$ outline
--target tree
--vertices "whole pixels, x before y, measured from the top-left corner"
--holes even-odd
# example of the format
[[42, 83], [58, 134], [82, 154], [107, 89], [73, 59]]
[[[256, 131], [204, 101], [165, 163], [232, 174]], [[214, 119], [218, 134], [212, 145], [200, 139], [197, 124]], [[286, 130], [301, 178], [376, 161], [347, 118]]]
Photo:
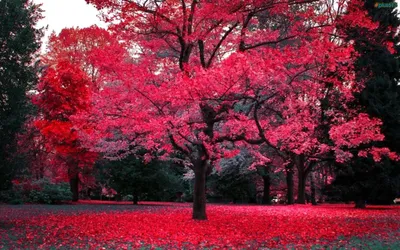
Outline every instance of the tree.
[[[248, 4], [241, 1], [215, 1], [211, 2], [191, 1], [148, 1], [144, 2], [100, 0], [87, 0], [98, 8], [106, 10], [106, 21], [112, 23], [110, 29], [136, 52], [134, 60], [114, 68], [108, 79], [109, 84], [95, 95], [93, 108], [75, 117], [87, 147], [120, 158], [143, 147], [165, 158], [180, 152], [185, 158], [182, 163], [191, 168], [195, 173], [193, 219], [206, 219], [206, 201], [205, 188], [206, 178], [220, 159], [235, 155], [244, 142], [254, 144], [264, 144], [275, 149], [290, 164], [291, 156], [304, 156], [310, 164], [320, 155], [332, 150], [340, 162], [347, 159], [351, 153], [345, 153], [346, 148], [380, 139], [379, 120], [357, 115], [356, 109], [334, 110], [329, 116], [336, 121], [329, 129], [334, 145], [320, 145], [315, 127], [323, 113], [318, 102], [326, 95], [327, 85], [341, 93], [337, 102], [347, 102], [360, 87], [353, 79], [352, 71], [347, 68], [353, 60], [351, 43], [344, 43], [331, 38], [335, 33], [335, 23], [342, 15], [343, 2], [337, 11], [333, 6], [323, 7], [310, 1], [270, 2], [255, 0]], [[354, 25], [373, 28], [373, 23], [361, 12], [346, 19]], [[271, 24], [261, 28], [257, 13], [266, 10]], [[271, 161], [257, 152], [259, 147], [253, 146], [249, 148], [256, 157], [259, 164]], [[344, 75], [340, 80], [334, 77], [328, 78], [326, 71]], [[89, 122], [96, 133], [85, 132], [85, 127]], [[365, 123], [366, 129], [355, 129], [354, 124]], [[236, 110], [246, 104], [249, 112]], [[336, 132], [344, 128], [343, 137]], [[94, 121], [103, 121], [98, 126]], [[286, 29], [278, 29], [278, 24]], [[360, 140], [353, 139], [360, 136]]]
[[173, 164], [167, 162], [163, 162], [155, 160], [146, 164], [143, 163], [142, 159], [138, 158], [133, 155], [131, 155], [119, 161], [101, 161], [97, 164], [99, 168], [99, 173], [102, 177], [98, 179], [110, 187], [114, 189], [123, 196], [132, 195], [134, 204], [136, 204], [139, 200], [162, 201], [172, 201], [175, 199], [178, 192], [183, 192], [183, 181], [182, 176], [174, 172]]
[[26, 116], [29, 111], [26, 94], [36, 82], [36, 71], [34, 61], [41, 43], [42, 30], [35, 27], [41, 16], [40, 6], [36, 5], [26, 0], [4, 0], [0, 2], [0, 16], [1, 20], [0, 27], [0, 142], [0, 190], [6, 189], [10, 187], [14, 172], [13, 163], [13, 153], [16, 149], [16, 136], [24, 122]]
[[377, 163], [376, 164], [372, 158], [358, 158], [353, 161], [351, 165], [347, 166], [340, 165], [336, 166], [336, 176], [330, 188], [332, 190], [330, 194], [332, 196], [337, 196], [346, 201], [354, 201], [357, 208], [366, 208], [366, 203], [379, 204], [383, 204], [387, 205], [392, 203], [394, 198], [397, 197], [400, 186], [398, 180], [399, 172], [399, 168], [393, 168], [393, 164], [390, 159], [384, 157], [381, 162]]
[[54, 154], [46, 149], [46, 142], [45, 138], [36, 127], [34, 124], [35, 118], [31, 117], [26, 120], [22, 131], [20, 131], [18, 138], [18, 153], [24, 157], [27, 164], [26, 169], [30, 174], [30, 178], [34, 180], [38, 180], [42, 179], [46, 177], [51, 178], [55, 175], [49, 175], [50, 165], [54, 163]]
[[[400, 87], [398, 83], [400, 77], [399, 58], [399, 37], [397, 33], [400, 22], [397, 11], [392, 8], [377, 8], [374, 1], [361, 1], [361, 3], [373, 21], [378, 23], [377, 29], [370, 30], [354, 27], [341, 27], [355, 43], [355, 50], [359, 53], [355, 64], [356, 76], [361, 81], [365, 81], [365, 88], [359, 93], [355, 95], [355, 105], [359, 105], [361, 110], [373, 117], [379, 118], [382, 122], [382, 132], [385, 137], [379, 146], [388, 148], [398, 154], [400, 150], [400, 133], [398, 129], [400, 120]], [[379, 156], [365, 152], [362, 154], [369, 154], [369, 160], [362, 157], [355, 157], [350, 163], [351, 169], [343, 169], [343, 166], [338, 166], [338, 175], [335, 184], [341, 187], [347, 195], [346, 199], [350, 197], [355, 200], [357, 207], [365, 207], [365, 201], [390, 204], [400, 191], [399, 186], [395, 184], [399, 182], [400, 178], [397, 161], [386, 157], [380, 163], [372, 164], [372, 158], [379, 158]], [[396, 3], [393, 1], [386, 1], [386, 3]], [[379, 195], [375, 192], [379, 191]]]
[[243, 151], [241, 153], [232, 158], [221, 160], [220, 169], [212, 173], [208, 181], [207, 186], [215, 196], [219, 196], [225, 199], [229, 199], [234, 203], [241, 201], [256, 202], [256, 175], [254, 170], [249, 169], [252, 160], [250, 155], [247, 152]]
[[[106, 84], [103, 80], [103, 72], [109, 68], [113, 58], [123, 57], [125, 52], [116, 40], [107, 31], [96, 26], [82, 29], [63, 29], [58, 36], [54, 34], [49, 38], [48, 52], [41, 59], [46, 68], [41, 78], [38, 88], [39, 94], [33, 97], [34, 103], [38, 106], [40, 111], [37, 117], [36, 125], [46, 139], [48, 151], [54, 151], [58, 158], [66, 167], [73, 195], [73, 200], [79, 200], [79, 184], [82, 180], [81, 175], [93, 166], [98, 155], [81, 146], [72, 116], [90, 107], [90, 97]], [[108, 60], [102, 60], [105, 55]]]
[[[306, 67], [304, 71], [294, 74], [291, 80], [296, 91], [287, 94], [287, 96], [295, 94], [296, 98], [291, 97], [279, 98], [290, 103], [284, 103], [275, 97], [269, 100], [265, 100], [265, 95], [261, 94], [256, 99], [256, 104], [253, 109], [254, 119], [259, 135], [259, 140], [279, 150], [280, 155], [288, 161], [287, 167], [291, 170], [295, 166], [297, 170], [298, 182], [298, 203], [305, 203], [305, 186], [307, 177], [316, 165], [324, 161], [331, 161], [335, 159], [341, 162], [346, 161], [356, 155], [360, 148], [371, 148], [368, 152], [375, 155], [385, 154], [390, 155], [392, 159], [396, 158], [394, 154], [390, 154], [386, 145], [371, 142], [375, 140], [384, 140], [379, 131], [380, 121], [363, 113], [363, 109], [353, 103], [352, 93], [359, 93], [363, 88], [365, 82], [360, 79], [353, 81], [353, 70], [351, 64], [353, 60], [343, 56], [343, 51], [350, 48], [348, 43], [343, 38], [347, 36], [339, 31], [330, 33], [337, 38], [335, 47], [327, 50], [331, 52], [326, 58], [334, 57], [340, 63], [336, 64], [329, 60], [324, 63], [309, 64], [308, 67], [318, 67], [318, 74]], [[362, 5], [354, 1], [339, 3], [339, 8], [346, 8], [346, 15], [332, 15], [334, 25], [339, 24], [348, 27], [354, 27], [373, 32], [377, 25], [371, 22], [365, 12]], [[368, 129], [354, 129], [353, 124], [371, 124]], [[308, 78], [309, 82], [305, 81], [298, 81], [297, 77]], [[342, 82], [352, 82], [352, 85], [346, 86]], [[302, 82], [301, 86], [295, 85], [297, 81]], [[288, 174], [288, 184], [292, 177]], [[344, 131], [350, 131], [342, 137]], [[348, 49], [348, 55], [353, 54]], [[341, 54], [334, 56], [333, 52]], [[343, 123], [337, 120], [342, 119]], [[359, 22], [364, 19], [364, 23]], [[375, 147], [378, 144], [380, 148]]]
[[34, 102], [40, 109], [40, 114], [35, 122], [35, 125], [46, 139], [46, 145], [49, 150], [54, 150], [58, 158], [62, 160], [66, 166], [73, 196], [73, 201], [79, 200], [79, 169], [87, 165], [92, 165], [96, 158], [96, 154], [88, 151], [80, 147], [77, 133], [72, 126], [74, 126], [69, 117], [77, 112], [78, 110], [87, 108], [89, 95], [88, 87], [89, 81], [86, 75], [80, 69], [66, 61], [60, 61], [51, 68], [48, 68], [41, 78], [38, 87], [39, 94], [35, 96]]
[[[271, 191], [273, 186], [277, 186], [277, 183], [279, 179], [280, 173], [285, 172], [283, 166], [285, 162], [280, 155], [276, 153], [276, 149], [263, 145], [265, 146], [260, 148], [260, 153], [267, 156], [271, 160], [265, 163], [261, 163], [255, 162], [251, 165], [250, 169], [256, 170], [256, 173], [261, 177], [263, 186], [263, 191], [262, 204], [266, 204], [268, 205], [272, 204], [272, 199], [273, 197]], [[286, 194], [290, 193], [291, 189], [290, 191], [288, 187]], [[289, 183], [287, 187], [291, 184]], [[288, 184], [288, 182], [285, 183]]]

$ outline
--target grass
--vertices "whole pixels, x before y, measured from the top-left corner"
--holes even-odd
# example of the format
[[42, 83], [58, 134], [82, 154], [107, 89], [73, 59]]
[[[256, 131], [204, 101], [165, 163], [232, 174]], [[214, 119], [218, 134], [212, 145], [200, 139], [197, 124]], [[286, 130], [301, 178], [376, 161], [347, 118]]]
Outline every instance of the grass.
[[150, 202], [135, 206], [128, 203], [100, 202], [81, 202], [68, 205], [0, 205], [0, 249], [336, 249], [400, 249], [400, 207], [392, 206], [385, 207], [372, 206], [365, 210], [355, 209], [347, 205], [331, 205], [311, 206], [305, 205], [283, 206], [225, 205], [208, 205], [207, 209], [209, 221], [192, 221], [191, 216], [191, 204]]

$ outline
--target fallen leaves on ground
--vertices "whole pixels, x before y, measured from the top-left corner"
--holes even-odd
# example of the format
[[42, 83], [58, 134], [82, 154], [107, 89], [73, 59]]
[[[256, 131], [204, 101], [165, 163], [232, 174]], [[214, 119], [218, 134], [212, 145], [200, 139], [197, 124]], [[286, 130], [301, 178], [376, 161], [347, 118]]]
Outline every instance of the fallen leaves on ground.
[[[34, 213], [30, 212], [22, 206], [15, 208], [8, 206], [0, 207], [0, 220], [4, 226], [0, 226], [1, 244], [13, 244], [12, 247], [37, 248], [45, 248], [67, 246], [93, 248], [108, 246], [120, 249], [132, 247], [137, 248], [143, 246], [169, 248], [202, 248], [206, 247], [243, 249], [265, 247], [272, 248], [286, 246], [304, 246], [340, 244], [354, 237], [374, 237], [382, 240], [391, 239], [399, 239], [400, 219], [400, 207], [379, 207], [375, 206], [365, 210], [355, 209], [350, 206], [344, 205], [302, 206], [303, 205], [286, 206], [207, 205], [208, 221], [195, 221], [191, 219], [191, 209], [189, 205], [166, 203], [155, 203], [139, 206], [100, 204], [93, 205], [69, 205], [73, 212], [67, 212], [62, 209], [47, 213], [45, 207]], [[6, 215], [15, 213], [13, 217]], [[21, 213], [21, 217], [14, 216]]]

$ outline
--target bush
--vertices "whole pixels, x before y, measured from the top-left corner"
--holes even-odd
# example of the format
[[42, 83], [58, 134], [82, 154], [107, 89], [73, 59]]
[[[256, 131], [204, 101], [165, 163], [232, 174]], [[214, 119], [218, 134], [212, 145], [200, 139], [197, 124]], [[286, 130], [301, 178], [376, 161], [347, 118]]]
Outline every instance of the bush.
[[24, 203], [22, 199], [18, 198], [17, 198], [15, 199], [14, 199], [8, 202], [9, 204], [14, 205], [20, 205]]
[[125, 201], [133, 201], [133, 195], [127, 195], [123, 196], [122, 200]]
[[15, 197], [14, 202], [16, 200], [20, 200], [25, 202], [47, 204], [58, 204], [64, 201], [71, 200], [72, 194], [69, 187], [69, 183], [54, 183], [47, 179], [36, 180], [38, 181], [28, 182], [23, 182], [18, 184], [14, 184], [13, 191]]
[[12, 190], [6, 190], [4, 191], [0, 191], [0, 202], [2, 202], [12, 204], [19, 204], [23, 203], [22, 196], [18, 193], [17, 193]]

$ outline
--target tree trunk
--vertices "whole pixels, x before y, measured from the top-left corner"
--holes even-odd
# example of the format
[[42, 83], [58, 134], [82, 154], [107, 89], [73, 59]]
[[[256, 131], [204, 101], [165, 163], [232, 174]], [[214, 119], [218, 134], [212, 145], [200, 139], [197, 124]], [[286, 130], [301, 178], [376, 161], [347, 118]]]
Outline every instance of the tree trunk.
[[39, 174], [39, 178], [42, 179], [44, 178], [44, 167], [40, 167], [39, 170], [40, 171]]
[[361, 198], [360, 198], [356, 200], [355, 203], [355, 208], [362, 208], [362, 209], [366, 208], [365, 200]]
[[196, 220], [207, 220], [206, 211], [206, 170], [207, 166], [199, 166], [196, 168], [195, 175], [195, 180], [193, 196], [193, 213], [192, 218]]
[[138, 199], [139, 201], [138, 195], [134, 194], [133, 195], [133, 203], [134, 205], [138, 205]]
[[70, 177], [70, 189], [72, 193], [72, 201], [74, 201], [74, 202], [79, 200], [79, 174], [77, 173]]
[[298, 175], [298, 190], [297, 203], [300, 204], [306, 204], [305, 189], [305, 185], [306, 181], [305, 179], [304, 172], [300, 169], [299, 168]]
[[291, 162], [290, 164], [286, 166], [286, 174], [287, 192], [287, 204], [291, 205], [294, 204], [294, 190], [293, 173], [293, 165]]
[[297, 159], [296, 164], [298, 172], [298, 190], [297, 203], [300, 204], [306, 204], [306, 185], [307, 175], [312, 168], [311, 164], [307, 169], [306, 165], [305, 156], [303, 154], [296, 156]]
[[264, 176], [263, 177], [262, 176], [264, 183], [263, 193], [262, 204], [265, 204], [270, 205], [271, 203], [271, 198], [270, 191], [271, 183], [269, 174], [268, 174]]
[[316, 187], [314, 178], [314, 174], [313, 171], [310, 175], [310, 179], [311, 191], [311, 201], [312, 205], [317, 205], [316, 198]]
[[91, 200], [91, 193], [92, 189], [90, 188], [87, 189], [87, 194], [86, 194], [89, 200], [90, 198]]

